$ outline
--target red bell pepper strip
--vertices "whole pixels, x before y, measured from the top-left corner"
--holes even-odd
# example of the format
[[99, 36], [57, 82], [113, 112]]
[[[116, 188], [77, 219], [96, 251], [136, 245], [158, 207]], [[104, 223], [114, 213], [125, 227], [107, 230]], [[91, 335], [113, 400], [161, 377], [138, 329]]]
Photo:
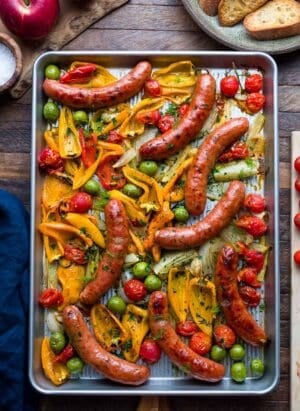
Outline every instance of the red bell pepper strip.
[[84, 131], [81, 127], [78, 131], [79, 131], [79, 138], [82, 149], [82, 153], [81, 156], [83, 163], [86, 168], [90, 167], [96, 160], [97, 148], [96, 150], [97, 138], [96, 136], [93, 132], [90, 136], [86, 137], [84, 135]]
[[110, 155], [105, 158], [100, 164], [97, 171], [97, 175], [103, 187], [108, 190], [119, 189], [123, 188], [126, 182], [126, 180], [121, 170], [117, 169], [118, 168], [113, 168], [113, 164], [119, 159], [119, 155]]
[[87, 83], [91, 78], [97, 69], [97, 66], [93, 64], [87, 64], [75, 68], [67, 72], [62, 76], [61, 76], [59, 81], [62, 83], [68, 84], [77, 83]]

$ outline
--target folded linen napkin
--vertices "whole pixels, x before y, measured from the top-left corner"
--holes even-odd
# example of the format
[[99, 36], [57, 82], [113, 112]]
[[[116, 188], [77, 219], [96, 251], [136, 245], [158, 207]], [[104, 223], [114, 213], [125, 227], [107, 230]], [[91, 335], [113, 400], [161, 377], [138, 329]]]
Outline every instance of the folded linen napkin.
[[21, 202], [12, 194], [0, 189], [0, 411], [26, 411], [33, 410], [36, 396], [29, 383], [27, 358], [28, 350], [28, 315], [29, 293], [29, 216]]

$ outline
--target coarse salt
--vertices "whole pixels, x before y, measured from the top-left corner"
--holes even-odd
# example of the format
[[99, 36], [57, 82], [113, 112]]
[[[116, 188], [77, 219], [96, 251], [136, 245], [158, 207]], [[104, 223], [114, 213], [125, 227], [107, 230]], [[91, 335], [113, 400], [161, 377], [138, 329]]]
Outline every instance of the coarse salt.
[[15, 71], [16, 67], [16, 60], [11, 50], [7, 46], [2, 43], [0, 43], [0, 85], [2, 85], [6, 83], [13, 75]]

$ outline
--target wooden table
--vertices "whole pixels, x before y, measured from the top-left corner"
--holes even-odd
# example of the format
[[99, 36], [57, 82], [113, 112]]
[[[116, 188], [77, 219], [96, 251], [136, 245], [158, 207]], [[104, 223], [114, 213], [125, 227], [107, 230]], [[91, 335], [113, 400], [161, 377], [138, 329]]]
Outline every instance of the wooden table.
[[[289, 259], [290, 185], [290, 135], [292, 130], [300, 129], [300, 52], [275, 57], [279, 67], [279, 95], [280, 161], [280, 185], [281, 263], [281, 375], [280, 384], [274, 392], [263, 397], [252, 398], [236, 398], [170, 397], [171, 410], [177, 411], [199, 410], [204, 411], [213, 410], [232, 411], [236, 410], [281, 411], [289, 409], [289, 329], [290, 263]], [[104, 18], [65, 47], [70, 50], [84, 49], [105, 50], [126, 50], [130, 49], [143, 50], [222, 50], [226, 48], [212, 40], [196, 26], [184, 9], [180, 0], [131, 0], [129, 3]], [[31, 91], [18, 101], [12, 101], [6, 96], [0, 96], [0, 149], [1, 153], [0, 172], [0, 186], [14, 193], [29, 207], [30, 196], [29, 177], [31, 118]], [[90, 398], [50, 397], [42, 397], [40, 410], [72, 410], [133, 411], [138, 403], [138, 397], [94, 397]]]

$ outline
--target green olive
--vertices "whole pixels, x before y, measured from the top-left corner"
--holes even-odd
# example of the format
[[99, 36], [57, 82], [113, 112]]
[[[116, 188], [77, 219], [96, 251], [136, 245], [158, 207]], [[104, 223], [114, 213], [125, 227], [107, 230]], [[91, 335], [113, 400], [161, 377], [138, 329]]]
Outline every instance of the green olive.
[[125, 312], [126, 308], [126, 304], [123, 299], [119, 296], [115, 295], [116, 296], [111, 297], [108, 302], [108, 307], [111, 311], [115, 313], [122, 314]]
[[245, 351], [244, 347], [240, 344], [234, 344], [230, 349], [229, 354], [232, 360], [237, 361], [241, 361], [245, 356]]
[[189, 214], [185, 207], [181, 206], [176, 208], [175, 207], [174, 214], [176, 221], [181, 222], [186, 222], [189, 218]]
[[89, 122], [88, 121], [88, 116], [86, 112], [82, 110], [78, 110], [73, 113], [73, 116], [75, 123], [80, 124]]
[[49, 79], [56, 80], [58, 80], [60, 77], [60, 70], [58, 66], [51, 64], [45, 68], [45, 77]]
[[67, 361], [66, 365], [68, 369], [71, 373], [76, 373], [76, 374], [81, 372], [84, 366], [84, 362], [78, 357], [73, 357]]
[[133, 267], [133, 273], [136, 278], [140, 278], [140, 279], [145, 277], [151, 272], [151, 268], [149, 264], [145, 262], [137, 262]]
[[263, 362], [259, 359], [253, 359], [250, 364], [250, 368], [253, 376], [258, 377], [259, 377], [263, 376], [264, 372], [264, 366]]
[[132, 198], [136, 198], [140, 197], [142, 193], [142, 189], [134, 184], [129, 183], [125, 185], [123, 189], [123, 193]]
[[92, 179], [90, 179], [85, 183], [83, 187], [86, 192], [92, 195], [96, 195], [99, 194], [101, 188], [99, 184], [96, 180]]
[[247, 370], [245, 364], [242, 362], [235, 362], [231, 367], [231, 376], [234, 381], [240, 383], [245, 381], [247, 373]]
[[156, 162], [149, 160], [145, 160], [147, 161], [142, 161], [139, 165], [139, 169], [141, 172], [150, 176], [154, 176], [158, 170], [158, 166]]
[[144, 284], [148, 291], [155, 291], [160, 290], [162, 286], [162, 282], [160, 278], [157, 276], [153, 274], [151, 274], [147, 276], [144, 282]]
[[51, 122], [55, 122], [58, 119], [60, 112], [59, 108], [56, 103], [50, 101], [46, 103], [43, 108], [43, 114], [45, 119]]
[[217, 362], [222, 362], [226, 355], [226, 351], [225, 348], [221, 347], [217, 345], [213, 345], [211, 349], [210, 355], [211, 359]]
[[66, 340], [65, 335], [61, 332], [52, 332], [50, 338], [50, 346], [52, 350], [54, 353], [58, 353], [62, 351], [66, 344]]

